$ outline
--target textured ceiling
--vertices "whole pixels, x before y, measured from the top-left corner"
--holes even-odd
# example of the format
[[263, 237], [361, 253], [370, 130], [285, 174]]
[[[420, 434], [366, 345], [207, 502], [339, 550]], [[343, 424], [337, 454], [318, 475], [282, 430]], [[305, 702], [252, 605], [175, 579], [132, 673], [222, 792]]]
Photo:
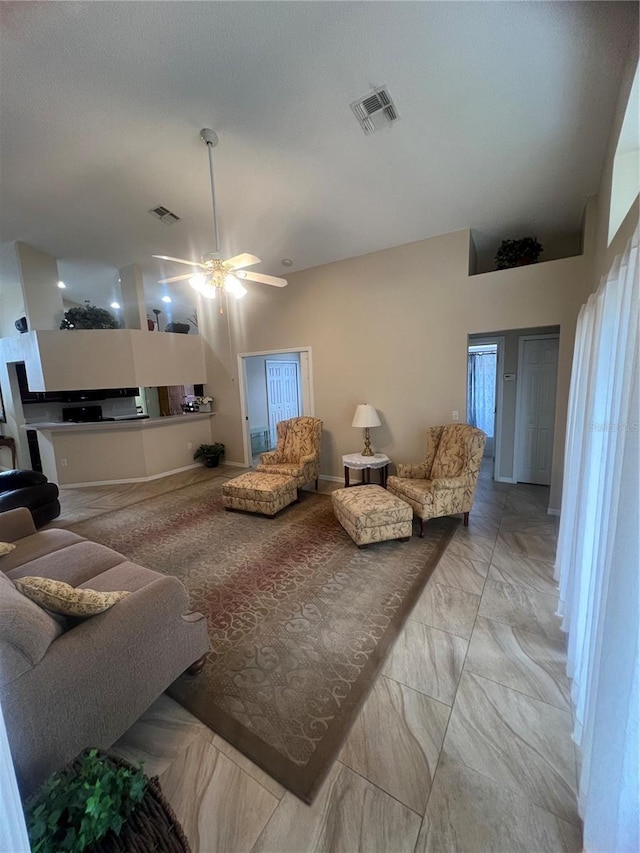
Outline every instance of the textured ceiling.
[[[502, 238], [534, 234], [544, 243], [578, 233], [585, 197], [597, 189], [628, 39], [637, 33], [637, 4], [621, 2], [0, 2], [1, 43], [0, 222], [2, 242], [21, 240], [57, 257], [71, 298], [91, 297], [103, 305], [117, 296], [117, 268], [137, 261], [143, 268], [149, 305], [159, 305], [158, 278], [186, 270], [150, 259], [153, 253], [196, 258], [213, 247], [206, 149], [197, 136], [204, 125], [216, 129], [221, 141], [214, 153], [222, 250], [227, 255], [248, 250], [264, 259], [256, 270], [283, 276], [282, 257], [293, 259], [293, 271], [459, 229], [473, 227], [480, 250], [491, 255]], [[401, 120], [368, 138], [356, 123], [349, 103], [384, 84], [394, 98]], [[167, 227], [146, 212], [161, 203], [181, 217], [180, 223]], [[5, 252], [0, 252], [3, 275], [13, 274]], [[174, 298], [189, 293], [188, 285], [171, 286]]]

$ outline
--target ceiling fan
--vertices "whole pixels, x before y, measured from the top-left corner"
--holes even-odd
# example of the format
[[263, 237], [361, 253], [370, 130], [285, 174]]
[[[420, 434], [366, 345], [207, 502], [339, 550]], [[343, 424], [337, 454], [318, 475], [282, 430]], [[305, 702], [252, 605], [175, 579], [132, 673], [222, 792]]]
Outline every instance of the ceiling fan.
[[222, 295], [232, 294], [238, 300], [247, 293], [240, 280], [246, 280], [279, 287], [287, 286], [286, 279], [245, 270], [245, 268], [260, 263], [260, 258], [248, 253], [243, 253], [227, 259], [222, 259], [219, 249], [219, 237], [216, 207], [212, 150], [218, 143], [218, 136], [213, 130], [205, 128], [200, 131], [200, 137], [207, 146], [209, 162], [215, 244], [213, 252], [203, 256], [200, 262], [163, 255], [153, 255], [154, 258], [188, 265], [202, 271], [189, 273], [160, 280], [160, 284], [168, 284], [188, 279], [192, 287], [205, 298], [214, 299], [220, 296], [220, 313], [223, 313]]

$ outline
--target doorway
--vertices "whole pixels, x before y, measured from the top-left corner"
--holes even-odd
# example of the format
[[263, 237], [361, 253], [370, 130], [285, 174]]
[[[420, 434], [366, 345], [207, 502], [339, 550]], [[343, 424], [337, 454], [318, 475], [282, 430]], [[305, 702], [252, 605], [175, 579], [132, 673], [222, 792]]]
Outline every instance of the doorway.
[[[299, 354], [294, 352], [295, 360], [284, 360], [265, 359], [267, 411], [269, 430], [269, 450], [277, 445], [277, 423], [282, 420], [298, 417], [300, 413], [299, 360]], [[248, 389], [251, 394], [250, 383]], [[249, 422], [251, 426], [251, 416]]]
[[311, 368], [311, 348], [238, 354], [241, 383], [241, 415], [244, 428], [244, 465], [249, 466], [255, 464], [259, 459], [260, 454], [274, 448], [277, 443], [277, 425], [279, 421], [302, 415], [314, 416]]
[[484, 452], [484, 458], [490, 460], [492, 476], [496, 477], [496, 461], [499, 457], [502, 416], [502, 383], [497, 381], [502, 372], [504, 345], [504, 338], [500, 336], [482, 337], [469, 335], [467, 351], [467, 423], [484, 431], [487, 436]]

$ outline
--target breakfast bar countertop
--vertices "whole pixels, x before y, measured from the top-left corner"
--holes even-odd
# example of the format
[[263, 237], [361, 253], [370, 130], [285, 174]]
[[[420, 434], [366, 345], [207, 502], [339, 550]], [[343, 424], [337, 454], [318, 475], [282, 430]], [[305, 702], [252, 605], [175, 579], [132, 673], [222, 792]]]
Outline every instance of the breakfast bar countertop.
[[154, 428], [171, 425], [188, 420], [201, 420], [213, 417], [215, 413], [205, 413], [196, 412], [187, 414], [153, 417], [91, 422], [46, 422], [26, 423], [22, 425], [22, 429], [50, 432], [88, 432], [122, 430], [136, 430]]

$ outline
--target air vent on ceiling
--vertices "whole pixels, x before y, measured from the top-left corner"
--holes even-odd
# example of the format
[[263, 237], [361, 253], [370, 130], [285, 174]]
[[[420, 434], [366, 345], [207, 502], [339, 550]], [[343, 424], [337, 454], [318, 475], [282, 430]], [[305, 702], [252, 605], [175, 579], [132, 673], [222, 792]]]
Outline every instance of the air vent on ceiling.
[[148, 211], [151, 215], [168, 225], [171, 225], [180, 220], [180, 217], [179, 217], [164, 206], [160, 205], [153, 208]]
[[390, 96], [383, 86], [364, 97], [352, 103], [351, 107], [360, 125], [366, 134], [370, 134], [395, 122], [398, 118], [397, 110]]

